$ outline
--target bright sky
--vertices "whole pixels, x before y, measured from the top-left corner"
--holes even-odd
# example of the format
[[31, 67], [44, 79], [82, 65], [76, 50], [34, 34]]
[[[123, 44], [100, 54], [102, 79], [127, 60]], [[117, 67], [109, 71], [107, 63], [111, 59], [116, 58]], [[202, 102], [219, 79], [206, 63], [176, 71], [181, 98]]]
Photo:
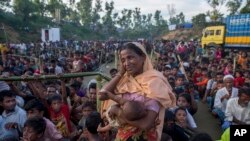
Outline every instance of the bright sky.
[[[178, 14], [181, 12], [183, 12], [186, 17], [186, 20], [191, 20], [192, 16], [196, 15], [200, 13], [204, 13], [210, 9], [211, 9], [208, 5], [205, 0], [114, 0], [115, 6], [115, 10], [119, 11], [124, 8], [134, 9], [136, 7], [140, 7], [143, 14], [144, 13], [153, 13], [157, 10], [161, 10], [163, 17], [169, 19], [169, 15], [168, 13], [167, 6], [168, 4], [172, 5], [173, 4], [176, 10], [176, 14]], [[221, 10], [221, 11], [226, 12], [226, 10], [222, 9]], [[108, 0], [106, 1], [110, 1], [112, 0]]]
[[[157, 10], [161, 10], [163, 17], [169, 19], [169, 13], [168, 15], [167, 5], [170, 4], [174, 4], [176, 10], [176, 14], [178, 14], [181, 12], [183, 12], [186, 17], [187, 22], [188, 21], [191, 21], [192, 16], [194, 16], [200, 13], [204, 13], [207, 11], [213, 9], [207, 4], [206, 0], [113, 0], [114, 1], [115, 12], [119, 12], [123, 9], [125, 8], [129, 9], [133, 9], [136, 7], [142, 8], [141, 9], [142, 14], [153, 13]], [[220, 8], [220, 13], [221, 11], [224, 15], [228, 15], [228, 12], [225, 6], [225, 5], [221, 7]], [[103, 8], [106, 1], [110, 2], [111, 0], [102, 0], [103, 2]], [[63, 1], [67, 1], [69, 0], [65, 0]], [[245, 1], [247, 0], [242, 0]], [[92, 0], [94, 1], [96, 0]]]

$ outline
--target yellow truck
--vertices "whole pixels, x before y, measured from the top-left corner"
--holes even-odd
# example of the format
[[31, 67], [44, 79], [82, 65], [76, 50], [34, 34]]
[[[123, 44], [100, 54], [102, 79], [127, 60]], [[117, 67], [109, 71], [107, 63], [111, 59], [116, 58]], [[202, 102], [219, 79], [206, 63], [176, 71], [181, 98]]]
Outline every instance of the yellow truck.
[[250, 49], [250, 14], [240, 14], [242, 15], [238, 15], [228, 16], [225, 20], [225, 26], [214, 26], [206, 27], [203, 31], [202, 39], [201, 40], [201, 44], [204, 49], [208, 49], [212, 47], [214, 49], [218, 47], [220, 47], [230, 49]]

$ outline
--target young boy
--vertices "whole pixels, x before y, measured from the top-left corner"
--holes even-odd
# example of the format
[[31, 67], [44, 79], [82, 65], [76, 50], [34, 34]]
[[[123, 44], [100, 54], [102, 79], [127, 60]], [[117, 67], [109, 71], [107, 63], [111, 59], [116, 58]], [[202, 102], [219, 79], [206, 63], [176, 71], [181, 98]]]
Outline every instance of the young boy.
[[98, 134], [97, 129], [102, 120], [101, 121], [101, 117], [99, 113], [95, 112], [92, 113], [87, 117], [86, 122], [86, 129], [85, 133], [84, 138], [89, 141], [101, 141], [101, 137]]
[[17, 106], [16, 101], [16, 95], [11, 91], [9, 90], [5, 90], [0, 92], [0, 104], [3, 108], [4, 110], [2, 114], [2, 119], [3, 123], [2, 124], [3, 126], [7, 132], [11, 133], [12, 136], [19, 137], [22, 130], [25, 122], [27, 118], [26, 116], [26, 112], [24, 110]]
[[82, 117], [78, 124], [78, 126], [80, 126], [83, 130], [85, 127], [85, 125], [87, 117], [94, 111], [96, 110], [96, 109], [95, 105], [91, 102], [87, 102], [83, 104], [82, 109]]
[[177, 96], [183, 93], [185, 93], [184, 78], [182, 75], [177, 75], [175, 83], [174, 92], [175, 92]]
[[25, 105], [25, 111], [26, 109], [28, 119], [35, 117], [43, 118], [46, 124], [46, 128], [44, 133], [42, 137], [38, 140], [41, 141], [58, 141], [62, 139], [62, 136], [56, 128], [54, 124], [48, 119], [44, 117], [45, 110], [45, 106], [38, 100], [34, 99], [30, 101]]
[[22, 141], [36, 141], [41, 139], [44, 133], [46, 128], [46, 124], [45, 120], [41, 117], [33, 117], [29, 119], [25, 122], [24, 127], [23, 136]]
[[54, 123], [59, 131], [63, 136], [63, 137], [68, 139], [70, 137], [70, 133], [72, 133], [72, 129], [70, 119], [70, 113], [68, 105], [67, 105], [63, 103], [61, 95], [57, 94], [55, 94], [50, 97], [49, 98], [48, 105], [49, 103], [49, 113], [51, 121]]

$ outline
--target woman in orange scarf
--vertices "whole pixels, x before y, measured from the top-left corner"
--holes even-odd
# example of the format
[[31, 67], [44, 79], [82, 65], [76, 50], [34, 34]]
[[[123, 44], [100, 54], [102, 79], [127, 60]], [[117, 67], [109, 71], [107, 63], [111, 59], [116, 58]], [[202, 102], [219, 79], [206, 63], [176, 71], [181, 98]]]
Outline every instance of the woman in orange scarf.
[[[153, 66], [144, 48], [141, 44], [133, 42], [134, 43], [128, 43], [124, 45], [120, 52], [119, 57], [121, 65], [121, 69], [117, 75], [106, 85], [103, 88], [104, 92], [101, 90], [99, 94], [100, 100], [108, 100], [108, 98], [104, 91], [106, 91], [108, 91], [120, 96], [131, 94], [131, 98], [134, 93], [145, 96], [145, 99], [149, 99], [154, 102], [147, 103], [147, 101], [144, 101], [147, 112], [146, 116], [141, 119], [133, 121], [125, 121], [128, 123], [118, 128], [118, 132], [115, 140], [122, 141], [144, 140], [147, 141], [159, 141], [161, 138], [161, 136], [163, 125], [165, 109], [174, 106], [176, 102], [176, 99], [169, 84], [167, 80], [163, 75], [163, 74], [153, 69]], [[155, 124], [157, 120], [160, 124]], [[107, 108], [101, 108], [106, 110]]]

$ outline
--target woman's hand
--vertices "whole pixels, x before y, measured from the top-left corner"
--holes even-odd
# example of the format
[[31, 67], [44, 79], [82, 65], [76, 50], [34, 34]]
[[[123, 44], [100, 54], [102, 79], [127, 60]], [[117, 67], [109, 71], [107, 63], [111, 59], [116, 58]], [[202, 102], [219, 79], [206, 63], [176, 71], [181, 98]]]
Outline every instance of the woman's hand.
[[123, 65], [122, 64], [121, 62], [119, 65], [119, 70], [118, 68], [119, 72], [118, 72], [122, 77], [124, 75], [126, 71]]
[[169, 93], [170, 98], [172, 102], [171, 105], [172, 107], [176, 107], [176, 98], [175, 94], [171, 91]]
[[103, 90], [100, 90], [98, 94], [99, 98], [99, 100], [104, 101], [105, 100], [109, 100], [110, 99], [107, 93], [107, 91], [102, 89]]

